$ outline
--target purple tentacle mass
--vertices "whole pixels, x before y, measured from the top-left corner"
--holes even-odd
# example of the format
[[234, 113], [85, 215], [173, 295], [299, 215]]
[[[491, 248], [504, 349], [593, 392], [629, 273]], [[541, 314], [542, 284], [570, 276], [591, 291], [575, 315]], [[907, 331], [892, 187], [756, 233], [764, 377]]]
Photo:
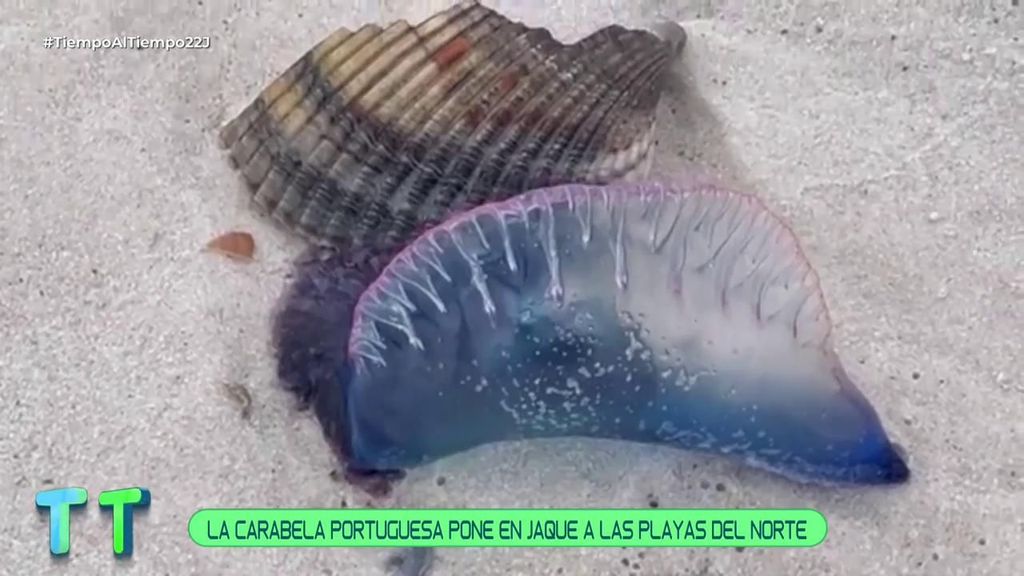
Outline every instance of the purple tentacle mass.
[[[564, 186], [539, 190], [464, 213], [429, 231], [396, 255], [361, 295], [354, 311], [348, 349], [322, 349], [317, 415], [351, 468], [369, 472], [405, 469], [492, 442], [545, 437], [584, 436], [660, 444], [733, 456], [798, 480], [828, 483], [892, 483], [906, 481], [910, 472], [870, 404], [849, 379], [830, 342], [830, 320], [816, 277], [791, 232], [754, 197], [699, 185], [622, 184], [607, 186]], [[303, 300], [301, 291], [292, 297], [307, 303], [309, 317], [336, 309], [329, 294]], [[292, 327], [293, 341], [279, 339], [282, 357], [309, 348]], [[314, 288], [322, 266], [296, 284]], [[311, 373], [298, 359], [297, 371]]]

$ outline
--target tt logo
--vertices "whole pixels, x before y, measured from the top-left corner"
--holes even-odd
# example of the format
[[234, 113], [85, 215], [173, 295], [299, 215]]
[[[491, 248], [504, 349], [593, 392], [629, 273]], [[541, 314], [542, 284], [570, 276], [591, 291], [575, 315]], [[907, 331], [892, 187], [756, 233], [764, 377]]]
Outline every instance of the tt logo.
[[[80, 507], [86, 504], [88, 497], [87, 489], [78, 487], [68, 487], [37, 492], [35, 501], [37, 508], [41, 511], [49, 509], [49, 522], [50, 532], [49, 547], [51, 554], [56, 556], [69, 554], [70, 548], [71, 518], [70, 512], [72, 507]], [[144, 507], [148, 506], [151, 500], [150, 493], [147, 489], [135, 487], [101, 492], [98, 499], [100, 508], [112, 514], [113, 540], [113, 551], [116, 557], [128, 557], [133, 553], [133, 512], [135, 506]]]

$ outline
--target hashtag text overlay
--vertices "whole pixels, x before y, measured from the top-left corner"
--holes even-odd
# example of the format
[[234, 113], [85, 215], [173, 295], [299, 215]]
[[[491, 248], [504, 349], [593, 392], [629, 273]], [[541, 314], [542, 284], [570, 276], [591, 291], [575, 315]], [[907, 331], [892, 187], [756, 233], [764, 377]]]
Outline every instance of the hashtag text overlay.
[[157, 50], [210, 49], [210, 36], [190, 36], [175, 38], [146, 38], [139, 36], [119, 36], [104, 38], [74, 38], [66, 36], [47, 36], [43, 43], [45, 49], [74, 50], [109, 50], [116, 49]]

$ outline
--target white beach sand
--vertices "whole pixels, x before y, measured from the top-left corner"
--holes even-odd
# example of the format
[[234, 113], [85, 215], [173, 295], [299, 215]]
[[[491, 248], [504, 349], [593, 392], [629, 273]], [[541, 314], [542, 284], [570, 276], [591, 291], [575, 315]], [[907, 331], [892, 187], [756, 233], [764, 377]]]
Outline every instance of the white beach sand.
[[[827, 542], [811, 550], [500, 549], [439, 551], [433, 574], [702, 575], [1015, 574], [1024, 562], [1024, 12], [1009, 0], [969, 2], [808, 1], [754, 2], [494, 0], [485, 3], [571, 41], [607, 23], [641, 26], [663, 17], [683, 22], [689, 35], [676, 89], [666, 97], [658, 128], [660, 174], [698, 163], [755, 192], [791, 223], [820, 274], [835, 322], [838, 352], [896, 440], [908, 449], [913, 477], [908, 485], [886, 489], [807, 488], [721, 460], [671, 450], [603, 442], [553, 441], [482, 448], [413, 472], [380, 507], [644, 507], [655, 498], [661, 507], [814, 507], [831, 523]], [[330, 478], [333, 461], [315, 421], [276, 386], [268, 341], [270, 312], [302, 243], [253, 213], [216, 140], [217, 129], [301, 54], [334, 28], [402, 17], [417, 21], [449, 2], [284, 2], [249, 0], [191, 2], [0, 0], [0, 519], [0, 574], [384, 574], [385, 550], [228, 550], [199, 548], [188, 539], [186, 521], [200, 507], [365, 506], [369, 498]], [[136, 549], [132, 560], [117, 563], [110, 552], [110, 521], [94, 504], [99, 491], [139, 484], [153, 491], [151, 510], [135, 521]], [[47, 551], [48, 519], [33, 507], [36, 491], [73, 484], [90, 490], [90, 505], [73, 519], [71, 557], [54, 562]], [[211, 36], [210, 50], [44, 50], [45, 36], [102, 37], [122, 34], [152, 37]], [[242, 265], [200, 251], [206, 241], [230, 229], [248, 230], [257, 238], [256, 262]], [[226, 384], [245, 385], [253, 399], [248, 420], [225, 391]]]

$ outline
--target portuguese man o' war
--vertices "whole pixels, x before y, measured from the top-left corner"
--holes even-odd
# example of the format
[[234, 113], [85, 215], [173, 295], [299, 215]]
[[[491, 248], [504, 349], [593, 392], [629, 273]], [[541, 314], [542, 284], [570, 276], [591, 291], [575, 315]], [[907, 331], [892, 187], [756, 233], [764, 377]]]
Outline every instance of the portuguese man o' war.
[[427, 232], [399, 253], [359, 297], [346, 352], [339, 349], [330, 404], [318, 406], [318, 414], [350, 469], [366, 471], [402, 470], [492, 442], [545, 437], [585, 436], [657, 444], [732, 456], [803, 482], [879, 484], [904, 482], [910, 474], [898, 447], [891, 443], [874, 409], [848, 377], [830, 342], [830, 320], [817, 278], [791, 232], [754, 197], [706, 185], [619, 184], [608, 186], [572, 185], [542, 189], [468, 211]]
[[668, 22], [646, 31], [607, 26], [572, 44], [561, 44], [545, 29], [527, 27], [471, 0], [450, 7], [413, 26], [404, 21], [335, 31], [296, 61], [221, 131], [221, 141], [258, 207], [318, 246], [300, 264], [274, 320], [279, 376], [313, 411], [354, 479], [386, 482], [408, 468], [492, 442], [540, 437], [587, 436], [659, 444], [730, 455], [803, 481], [892, 484], [910, 476], [899, 450], [890, 442], [872, 407], [849, 379], [831, 346], [829, 318], [816, 279], [791, 233], [754, 198], [709, 186], [645, 184], [653, 159], [655, 115], [671, 65], [687, 42], [682, 27]]
[[608, 25], [569, 45], [556, 40], [548, 30], [513, 21], [473, 0], [441, 10], [415, 26], [404, 21], [336, 30], [304, 54], [221, 129], [220, 139], [258, 209], [323, 249], [310, 250], [276, 315], [274, 335], [280, 380], [319, 413], [334, 404], [337, 351], [345, 348], [356, 298], [396, 252], [423, 231], [464, 210], [541, 187], [565, 183], [600, 183], [646, 179], [653, 159], [655, 114], [673, 62], [682, 52], [687, 36], [679, 25], [666, 21], [643, 31]]

